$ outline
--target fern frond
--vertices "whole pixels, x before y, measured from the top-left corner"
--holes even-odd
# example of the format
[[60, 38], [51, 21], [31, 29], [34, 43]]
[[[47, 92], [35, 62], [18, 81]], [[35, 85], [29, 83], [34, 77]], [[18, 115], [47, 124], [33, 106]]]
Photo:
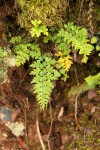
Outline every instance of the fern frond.
[[78, 86], [74, 86], [69, 90], [68, 95], [69, 98], [72, 94], [73, 96], [79, 94], [80, 94], [84, 92], [89, 90], [90, 88], [86, 82], [84, 82], [84, 83], [80, 85], [77, 87]]
[[16, 65], [19, 66], [22, 64], [23, 64], [27, 61], [25, 60], [29, 60], [30, 57], [29, 52], [30, 52], [29, 47], [31, 45], [25, 44], [20, 44], [15, 47], [15, 48], [17, 56], [16, 59]]
[[30, 32], [32, 37], [36, 37], [34, 36], [39, 37], [42, 33], [47, 36], [48, 36], [48, 29], [45, 25], [41, 25], [41, 21], [39, 19], [39, 21], [35, 19], [36, 20], [32, 20], [31, 22], [33, 25], [33, 27], [32, 27]]
[[56, 33], [54, 38], [56, 43], [58, 43], [58, 46], [59, 50], [66, 51], [67, 51], [68, 47], [70, 48], [73, 47], [75, 51], [79, 51], [79, 54], [83, 55], [83, 59], [82, 62], [86, 63], [87, 61], [88, 56], [90, 55], [94, 48], [90, 43], [89, 45], [88, 33], [86, 29], [84, 28], [81, 29], [80, 27], [76, 26], [72, 23], [68, 23], [67, 25], [64, 25], [64, 29], [63, 27], [57, 34]]
[[17, 44], [21, 42], [21, 36], [14, 36], [16, 37], [12, 37], [10, 41], [10, 43], [14, 44], [17, 43]]
[[94, 88], [96, 85], [100, 85], [100, 73], [97, 74], [93, 76], [91, 76], [91, 75], [85, 78], [85, 80], [90, 88]]
[[77, 86], [72, 87], [69, 91], [68, 94], [69, 98], [71, 95], [75, 95], [80, 94], [91, 89], [95, 88], [95, 86], [100, 85], [100, 73], [96, 74], [98, 75], [91, 76], [91, 75], [87, 77], [83, 80], [85, 80], [85, 82], [77, 87]]
[[60, 75], [60, 73], [56, 70], [53, 68], [53, 63], [54, 65], [55, 60], [51, 59], [50, 56], [44, 54], [44, 55], [40, 57], [36, 60], [34, 61], [36, 62], [30, 65], [32, 68], [32, 70], [30, 74], [34, 76], [33, 77], [31, 84], [32, 83], [36, 84], [34, 86], [34, 93], [38, 94], [37, 95], [36, 97], [39, 103], [43, 110], [44, 110], [44, 109], [48, 103], [48, 102], [50, 98], [51, 93], [53, 88], [53, 80], [56, 80]]

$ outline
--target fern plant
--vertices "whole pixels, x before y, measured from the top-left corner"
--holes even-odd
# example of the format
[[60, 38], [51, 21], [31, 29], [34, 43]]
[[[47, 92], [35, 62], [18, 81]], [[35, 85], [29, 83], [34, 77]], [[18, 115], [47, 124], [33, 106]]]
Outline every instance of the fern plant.
[[81, 83], [79, 86], [74, 86], [69, 90], [68, 94], [69, 98], [71, 95], [75, 95], [80, 94], [91, 89], [93, 89], [97, 86], [100, 86], [100, 73], [97, 74], [92, 76], [90, 75], [83, 80], [85, 80], [82, 85]]
[[69, 24], [63, 26], [65, 27], [63, 28], [55, 35], [54, 39], [55, 41], [58, 45], [58, 49], [61, 51], [68, 51], [65, 53], [69, 54], [72, 50], [72, 52], [76, 51], [80, 52], [78, 53], [84, 56], [83, 57], [82, 62], [86, 63], [88, 58], [87, 56], [89, 56], [93, 50], [95, 48], [90, 44], [89, 44], [88, 33], [86, 29], [85, 28], [81, 28], [77, 26], [72, 23], [67, 23]]
[[90, 89], [93, 89], [96, 85], [100, 85], [100, 73], [97, 74], [93, 76], [89, 75], [86, 79], [85, 77], [85, 80], [87, 83]]
[[32, 37], [37, 36], [35, 37], [39, 37], [43, 32], [44, 35], [48, 35], [48, 29], [45, 25], [41, 25], [41, 21], [39, 20], [38, 22], [35, 18], [35, 20], [32, 20], [31, 22], [33, 26], [34, 27], [32, 27], [30, 32]]
[[17, 66], [21, 66], [20, 65], [25, 63], [27, 59], [28, 61], [30, 57], [33, 59], [33, 63], [29, 66], [32, 68], [32, 71], [29, 73], [33, 76], [31, 84], [32, 83], [34, 83], [34, 87], [33, 92], [37, 94], [37, 96], [36, 97], [39, 103], [43, 110], [46, 106], [50, 97], [53, 87], [53, 81], [58, 79], [59, 76], [60, 78], [60, 73], [53, 67], [56, 61], [48, 54], [49, 55], [45, 54], [41, 55], [40, 49], [38, 44], [34, 45], [36, 44], [20, 44], [15, 47], [15, 48], [17, 56], [16, 58], [16, 62]]
[[[14, 48], [17, 56], [16, 57], [16, 65], [18, 66], [22, 65], [31, 58], [32, 58], [32, 62], [30, 66], [31, 67], [31, 71], [30, 73], [33, 77], [31, 82], [32, 84], [33, 82], [34, 86], [33, 92], [37, 94], [36, 95], [37, 100], [42, 108], [44, 110], [47, 104], [54, 86], [53, 85], [53, 81], [57, 80], [60, 76], [65, 82], [68, 77], [68, 71], [70, 70], [71, 66], [73, 63], [72, 55], [71, 53], [76, 51], [80, 52], [78, 53], [84, 56], [82, 61], [86, 63], [89, 55], [90, 55], [94, 48], [91, 43], [92, 43], [96, 42], [96, 38], [95, 38], [90, 41], [88, 38], [88, 33], [86, 29], [75, 26], [73, 23], [69, 23], [62, 28], [58, 33], [54, 33], [56, 32], [55, 30], [51, 30], [52, 35], [50, 35], [50, 33], [47, 27], [43, 25], [42, 24], [40, 20], [32, 20], [31, 22], [33, 26], [30, 31], [31, 36], [34, 40], [34, 42], [26, 42], [20, 37], [13, 37], [10, 42], [14, 45]], [[44, 44], [48, 42], [48, 40], [51, 40], [55, 45], [54, 55], [51, 54], [53, 53], [41, 53], [41, 51], [40, 47], [38, 43], [38, 39], [41, 35], [45, 36], [44, 39]], [[87, 90], [89, 86], [91, 86], [89, 81], [90, 77], [86, 79], [86, 88], [82, 89], [82, 85], [81, 88], [81, 92]], [[99, 75], [92, 78], [91, 79], [91, 80], [95, 80], [97, 79]], [[99, 84], [97, 80], [96, 85]]]
[[[34, 87], [33, 92], [36, 93], [37, 97], [36, 95], [37, 100], [42, 108], [44, 110], [50, 98], [51, 93], [54, 86], [53, 85], [53, 81], [57, 80], [60, 75], [60, 74], [55, 67], [56, 61], [57, 60], [53, 59], [51, 54], [41, 54], [41, 49], [39, 48], [39, 44], [36, 44], [36, 42], [32, 43], [28, 43], [22, 42], [20, 37], [14, 37], [9, 41], [14, 44], [14, 48], [17, 56], [16, 57], [16, 65], [18, 66], [22, 65], [31, 58], [32, 58], [33, 61], [31, 65], [30, 64], [31, 70], [30, 74], [33, 76], [31, 83], [34, 83]], [[40, 37], [41, 34], [48, 35], [48, 32], [46, 26], [42, 25], [41, 26], [41, 21], [37, 21], [36, 20], [32, 21], [33, 26], [30, 33], [33, 38]], [[19, 44], [16, 44], [17, 43]]]
[[[55, 51], [56, 51], [55, 55], [57, 58], [59, 65], [60, 63], [63, 69], [63, 71], [64, 77], [70, 69], [70, 68], [73, 63], [72, 53], [75, 54], [76, 54], [77, 51], [80, 55], [84, 56], [83, 57], [82, 62], [85, 63], [87, 62], [88, 58], [89, 54], [90, 55], [94, 48], [93, 44], [97, 41], [96, 37], [93, 37], [93, 39], [89, 40], [88, 35], [87, 29], [83, 28], [77, 26], [73, 24], [75, 23], [67, 23], [69, 24], [65, 24], [63, 28], [59, 29], [61, 30], [57, 32], [59, 33], [54, 33], [52, 37], [52, 33], [56, 30], [53, 30], [53, 32], [49, 33], [47, 37], [45, 35], [44, 40], [45, 44], [46, 43], [50, 40], [53, 42], [55, 42]], [[64, 79], [65, 82], [68, 77], [68, 75], [62, 79]]]
[[51, 93], [54, 86], [53, 85], [53, 81], [57, 80], [58, 78], [59, 76], [60, 78], [60, 73], [55, 69], [54, 69], [53, 65], [55, 64], [55, 60], [53, 59], [48, 55], [44, 54], [43, 56], [38, 57], [37, 61], [36, 59], [35, 61], [32, 65], [31, 63], [32, 70], [30, 74], [33, 75], [33, 78], [31, 83], [34, 83], [35, 84], [34, 89], [34, 93], [37, 93], [37, 96], [36, 97], [39, 103], [43, 110], [45, 108], [48, 102], [48, 101], [50, 98]]

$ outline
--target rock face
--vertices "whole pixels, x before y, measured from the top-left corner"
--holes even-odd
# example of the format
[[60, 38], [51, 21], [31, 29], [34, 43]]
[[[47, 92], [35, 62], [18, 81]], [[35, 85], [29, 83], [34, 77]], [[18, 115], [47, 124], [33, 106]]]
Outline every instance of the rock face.
[[1, 107], [0, 110], [0, 117], [1, 121], [12, 121], [12, 116], [11, 118], [12, 113], [11, 109], [10, 109], [6, 107]]
[[0, 119], [2, 123], [13, 122], [16, 120], [18, 114], [20, 113], [20, 109], [16, 109], [7, 107], [6, 106], [2, 106], [0, 109]]

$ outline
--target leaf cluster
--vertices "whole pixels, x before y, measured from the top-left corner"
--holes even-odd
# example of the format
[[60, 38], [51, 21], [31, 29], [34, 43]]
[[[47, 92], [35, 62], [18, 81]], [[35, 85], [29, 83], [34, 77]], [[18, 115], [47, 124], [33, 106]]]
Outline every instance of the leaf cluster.
[[39, 20], [38, 22], [35, 18], [35, 20], [32, 20], [31, 22], [33, 26], [34, 27], [32, 27], [30, 32], [32, 37], [37, 36], [35, 37], [40, 37], [40, 36], [43, 32], [44, 35], [48, 35], [48, 29], [45, 25], [41, 25], [41, 21]]
[[[83, 56], [82, 62], [86, 63], [88, 58], [87, 56], [89, 56], [93, 50], [94, 49], [93, 45], [89, 44], [90, 40], [89, 42], [88, 34], [87, 30], [85, 28], [81, 28], [77, 26], [72, 23], [67, 23], [69, 24], [65, 24], [64, 27], [65, 28], [60, 29], [60, 31], [56, 34], [54, 38], [56, 43], [58, 44], [58, 49], [61, 51], [68, 51], [69, 54], [71, 52], [69, 51], [75, 52], [73, 51], [78, 51], [80, 55], [84, 55]], [[70, 51], [69, 50], [70, 48]]]
[[69, 90], [68, 94], [69, 98], [71, 95], [75, 95], [80, 94], [91, 89], [95, 88], [97, 85], [100, 86], [100, 73], [97, 74], [92, 76], [90, 75], [84, 79], [86, 81], [84, 83], [79, 85], [80, 86], [74, 86]]
[[100, 85], [100, 73], [99, 73], [95, 75], [94, 76], [90, 75], [86, 78], [85, 79], [85, 80], [87, 83], [90, 89], [93, 89], [96, 85]]
[[[18, 66], [22, 65], [31, 58], [32, 58], [33, 61], [30, 66], [32, 69], [30, 74], [33, 76], [31, 83], [34, 83], [34, 87], [33, 92], [37, 94], [36, 98], [43, 110], [46, 106], [50, 97], [52, 90], [54, 86], [53, 85], [53, 81], [57, 80], [61, 75], [54, 67], [56, 62], [51, 56], [50, 54], [45, 54], [41, 55], [41, 50], [40, 52], [39, 44], [32, 43], [34, 44], [28, 43], [18, 43], [18, 45], [15, 45], [15, 51], [17, 56], [16, 57], [16, 65]], [[11, 38], [11, 42], [12, 40], [14, 44], [17, 38], [18, 37], [13, 37], [13, 41]]]
[[33, 78], [31, 83], [34, 83], [35, 84], [34, 89], [34, 93], [38, 94], [37, 95], [36, 97], [39, 103], [43, 110], [44, 110], [44, 109], [46, 106], [48, 102], [49, 99], [50, 101], [50, 96], [53, 88], [54, 86], [53, 87], [53, 82], [55, 79], [56, 81], [59, 76], [60, 78], [60, 73], [55, 69], [54, 69], [53, 65], [55, 64], [55, 60], [53, 59], [48, 55], [44, 54], [43, 56], [38, 57], [38, 59], [36, 59], [34, 63], [31, 64], [31, 66], [32, 70], [30, 74], [33, 75]]

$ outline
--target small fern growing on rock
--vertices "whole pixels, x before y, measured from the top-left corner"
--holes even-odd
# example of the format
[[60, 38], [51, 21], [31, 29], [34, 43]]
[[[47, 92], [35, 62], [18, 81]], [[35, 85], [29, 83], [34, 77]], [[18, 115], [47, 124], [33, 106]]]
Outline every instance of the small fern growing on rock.
[[[22, 65], [27, 61], [32, 60], [30, 65], [31, 69], [30, 73], [33, 77], [31, 83], [35, 84], [34, 85], [33, 93], [36, 93], [36, 96], [37, 100], [42, 108], [44, 110], [50, 98], [51, 93], [54, 87], [53, 82], [59, 78], [60, 76], [65, 82], [68, 77], [68, 71], [70, 70], [71, 66], [73, 63], [72, 53], [75, 53], [76, 51], [83, 56], [82, 62], [86, 63], [89, 56], [94, 48], [91, 43], [97, 42], [95, 38], [90, 41], [88, 37], [88, 33], [86, 29], [75, 26], [73, 23], [69, 23], [62, 28], [57, 34], [56, 32], [58, 31], [52, 30], [52, 34], [51, 36], [48, 29], [44, 24], [43, 26], [40, 20], [32, 20], [31, 23], [34, 26], [30, 29], [30, 33], [33, 40], [27, 43], [20, 37], [13, 37], [10, 42], [14, 45], [15, 52], [17, 56], [16, 57], [16, 65], [18, 66]], [[54, 55], [51, 53], [45, 52], [46, 48], [45, 43], [46, 43], [50, 40], [55, 44]], [[93, 80], [93, 84], [94, 80], [98, 79], [98, 75], [94, 77], [85, 78], [86, 82], [82, 87], [81, 85], [81, 90], [80, 92], [87, 90], [89, 86], [91, 87], [92, 85], [87, 85], [90, 84], [90, 78]], [[42, 49], [40, 44], [39, 46], [39, 41], [44, 38], [44, 44], [42, 40], [43, 47], [44, 45], [45, 50], [44, 51], [42, 46]], [[85, 89], [84, 85], [85, 86], [87, 87]], [[99, 81], [95, 82], [98, 83]], [[42, 38], [39, 37], [41, 36]]]

